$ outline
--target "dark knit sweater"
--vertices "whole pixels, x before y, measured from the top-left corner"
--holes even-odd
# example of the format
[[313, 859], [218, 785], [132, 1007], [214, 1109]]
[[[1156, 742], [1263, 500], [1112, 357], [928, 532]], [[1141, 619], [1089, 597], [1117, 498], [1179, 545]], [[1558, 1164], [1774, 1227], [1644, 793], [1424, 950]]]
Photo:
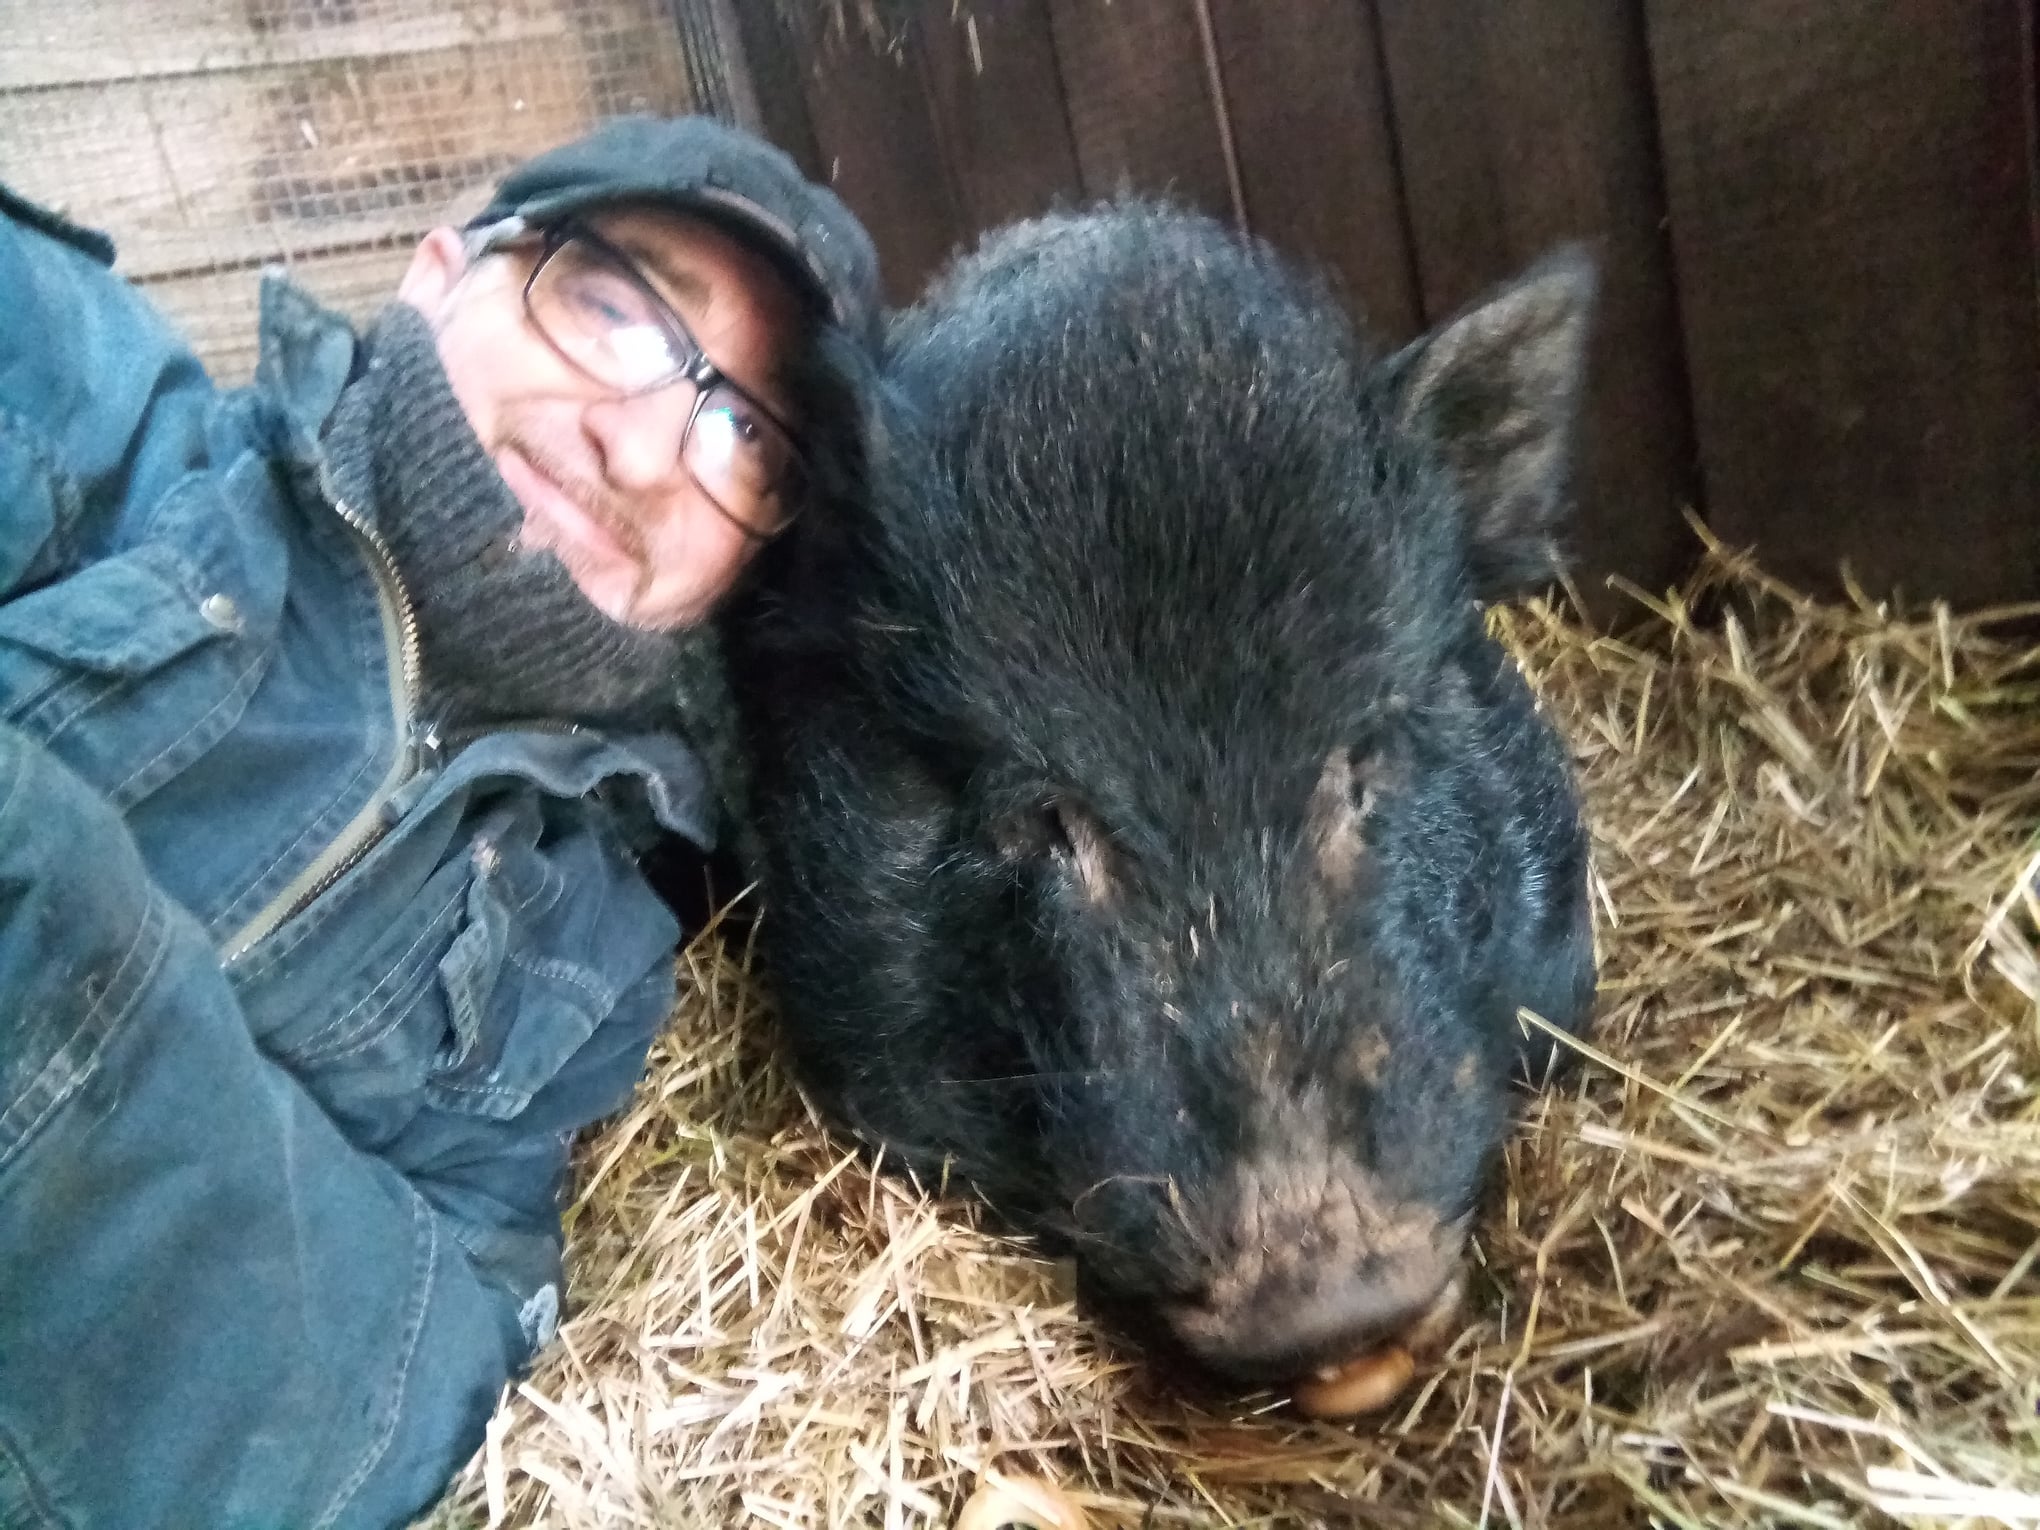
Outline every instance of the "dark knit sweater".
[[416, 611], [422, 656], [425, 714], [445, 732], [495, 724], [578, 723], [621, 729], [676, 729], [694, 745], [729, 810], [739, 783], [735, 716], [721, 655], [711, 627], [661, 633], [624, 626], [591, 605], [553, 554], [518, 546], [523, 513], [472, 429], [447, 377], [428, 321], [407, 303], [386, 308], [362, 342], [362, 356], [327, 428], [325, 442], [333, 486], [388, 542]]

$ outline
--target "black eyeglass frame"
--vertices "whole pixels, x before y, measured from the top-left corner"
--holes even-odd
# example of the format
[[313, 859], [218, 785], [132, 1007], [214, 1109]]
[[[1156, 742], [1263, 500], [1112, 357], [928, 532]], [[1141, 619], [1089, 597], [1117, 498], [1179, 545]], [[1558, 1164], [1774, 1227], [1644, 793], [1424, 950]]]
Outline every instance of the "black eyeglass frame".
[[[789, 477], [797, 485], [805, 480], [806, 464], [798, 434], [784, 418], [715, 364], [671, 305], [645, 276], [632, 256], [581, 220], [569, 217], [535, 230], [516, 218], [473, 235], [474, 254], [490, 253], [537, 236], [541, 247], [520, 293], [527, 320], [549, 347], [574, 370], [623, 399], [646, 395], [684, 381], [695, 387], [694, 399], [678, 443], [682, 464], [705, 398], [718, 386], [727, 388], [769, 420], [786, 439], [791, 461], [770, 493], [786, 507], [783, 517], [768, 531], [745, 523], [705, 486], [689, 467], [688, 472], [705, 497], [730, 524], [753, 541], [766, 544], [784, 533], [799, 518], [805, 495], [788, 497], [777, 492]], [[583, 243], [648, 299], [652, 311], [676, 343], [673, 349], [693, 359], [665, 378], [636, 388], [624, 388], [591, 372], [554, 337], [539, 316], [531, 295], [545, 267], [568, 243]]]

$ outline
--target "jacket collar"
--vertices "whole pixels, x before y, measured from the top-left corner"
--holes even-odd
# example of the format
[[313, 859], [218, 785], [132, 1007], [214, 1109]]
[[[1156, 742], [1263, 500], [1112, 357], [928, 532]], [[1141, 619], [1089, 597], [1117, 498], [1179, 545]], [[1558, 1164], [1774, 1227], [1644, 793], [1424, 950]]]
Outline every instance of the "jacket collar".
[[358, 344], [352, 325], [342, 315], [324, 306], [277, 270], [263, 273], [260, 291], [259, 350], [256, 387], [280, 407], [288, 426], [290, 454], [307, 463], [316, 460], [320, 436], [353, 372]]

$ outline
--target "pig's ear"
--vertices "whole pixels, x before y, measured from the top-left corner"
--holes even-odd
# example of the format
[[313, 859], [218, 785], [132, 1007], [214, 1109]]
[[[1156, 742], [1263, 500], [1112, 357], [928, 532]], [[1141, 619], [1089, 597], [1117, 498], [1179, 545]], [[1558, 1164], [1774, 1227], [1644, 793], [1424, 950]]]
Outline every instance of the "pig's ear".
[[1595, 286], [1594, 265], [1583, 249], [1570, 245], [1398, 353], [1385, 365], [1398, 424], [1421, 431], [1441, 452], [1458, 485], [1467, 517], [1467, 542], [1477, 593], [1483, 601], [1510, 598], [1549, 583], [1562, 569], [1557, 531], [1565, 503], [1567, 473], [1585, 366], [1585, 347]]

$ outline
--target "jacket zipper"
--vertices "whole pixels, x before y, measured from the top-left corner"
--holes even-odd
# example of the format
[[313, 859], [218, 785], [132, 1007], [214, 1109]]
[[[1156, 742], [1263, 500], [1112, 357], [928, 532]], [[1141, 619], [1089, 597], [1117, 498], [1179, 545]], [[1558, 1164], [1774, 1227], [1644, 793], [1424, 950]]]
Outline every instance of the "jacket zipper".
[[398, 662], [391, 667], [391, 705], [398, 746], [390, 770], [371, 798], [319, 855], [222, 946], [223, 964], [230, 967], [242, 960], [260, 942], [314, 902], [368, 854], [388, 831], [382, 812], [397, 789], [414, 774], [422, 751], [413, 715], [419, 694], [421, 660], [416, 613], [388, 544], [372, 524], [334, 490], [322, 468], [320, 486], [340, 517], [368, 549], [387, 646], [396, 650]]

